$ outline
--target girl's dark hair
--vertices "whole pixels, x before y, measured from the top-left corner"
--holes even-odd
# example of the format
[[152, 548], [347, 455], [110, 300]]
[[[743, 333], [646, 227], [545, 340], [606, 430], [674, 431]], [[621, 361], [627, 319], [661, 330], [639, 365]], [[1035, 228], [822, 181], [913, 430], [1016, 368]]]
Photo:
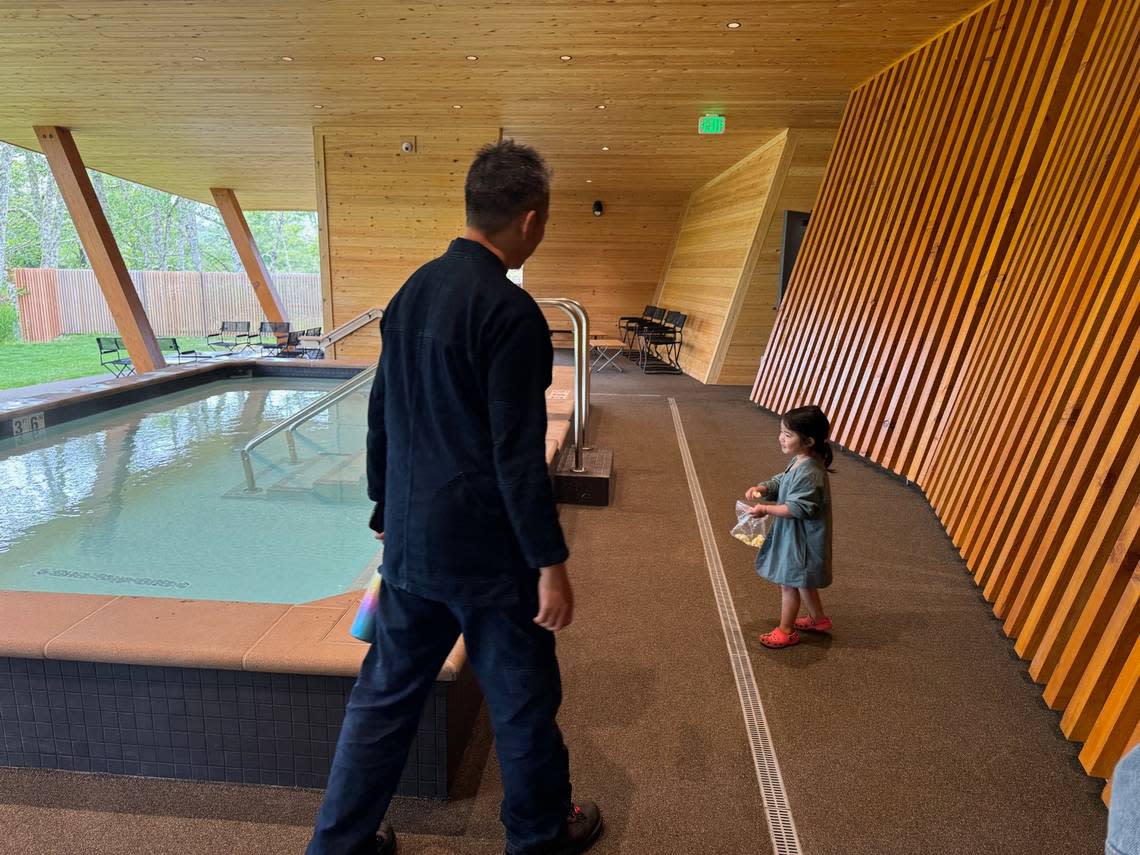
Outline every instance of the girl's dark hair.
[[549, 203], [551, 170], [534, 148], [505, 139], [496, 144], [489, 144], [480, 149], [468, 172], [465, 185], [467, 224], [487, 234], [495, 234], [520, 215], [531, 210], [543, 210]]
[[812, 440], [810, 447], [812, 451], [819, 454], [826, 468], [830, 469], [834, 456], [828, 440], [830, 423], [823, 411], [815, 404], [789, 410], [782, 417], [782, 421], [785, 426], [805, 440]]

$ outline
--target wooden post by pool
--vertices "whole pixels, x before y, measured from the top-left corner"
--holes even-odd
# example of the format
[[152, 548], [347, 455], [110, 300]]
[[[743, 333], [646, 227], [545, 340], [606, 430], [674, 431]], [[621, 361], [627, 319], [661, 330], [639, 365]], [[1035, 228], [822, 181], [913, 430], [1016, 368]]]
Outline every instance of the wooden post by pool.
[[165, 363], [150, 323], [128, 271], [69, 129], [55, 126], [36, 126], [34, 130], [74, 223], [76, 230], [136, 371], [142, 373], [165, 367]]
[[224, 188], [211, 188], [211, 192], [252, 285], [267, 320], [271, 322], [287, 322], [288, 318], [283, 304], [261, 256], [233, 189]]

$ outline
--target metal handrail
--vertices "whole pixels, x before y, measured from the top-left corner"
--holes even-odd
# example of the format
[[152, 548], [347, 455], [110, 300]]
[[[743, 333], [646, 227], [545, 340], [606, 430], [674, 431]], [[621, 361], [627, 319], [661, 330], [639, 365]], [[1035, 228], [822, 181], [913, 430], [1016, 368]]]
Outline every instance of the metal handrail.
[[544, 298], [535, 300], [540, 307], [558, 308], [570, 318], [574, 339], [574, 370], [575, 402], [573, 420], [574, 448], [573, 472], [584, 472], [582, 454], [587, 446], [590, 398], [589, 331], [589, 318], [585, 309], [578, 301], [568, 298]]
[[377, 307], [368, 310], [322, 336], [301, 336], [300, 341], [311, 343], [324, 350], [372, 322], [380, 320], [383, 315], [383, 310]]
[[[259, 433], [243, 446], [240, 453], [246, 480], [246, 492], [257, 492], [255, 476], [253, 471], [251, 453], [252, 449], [284, 430], [296, 427], [372, 381], [377, 368], [373, 366], [360, 372], [342, 383], [321, 397], [282, 421]], [[296, 454], [292, 439], [292, 430], [287, 435], [290, 446], [291, 457], [296, 463]]]
[[[585, 309], [578, 301], [568, 298], [544, 298], [536, 300], [537, 305], [562, 310], [570, 319], [574, 337], [574, 375], [575, 397], [573, 413], [574, 461], [573, 472], [584, 472], [582, 455], [587, 446], [590, 397], [589, 336], [589, 318]], [[257, 446], [281, 432], [288, 430], [286, 435], [292, 461], [297, 462], [293, 432], [303, 423], [355, 391], [373, 379], [377, 369], [373, 366], [353, 376], [320, 398], [279, 423], [263, 431], [247, 442], [240, 452], [246, 480], [246, 492], [257, 492], [250, 451]]]

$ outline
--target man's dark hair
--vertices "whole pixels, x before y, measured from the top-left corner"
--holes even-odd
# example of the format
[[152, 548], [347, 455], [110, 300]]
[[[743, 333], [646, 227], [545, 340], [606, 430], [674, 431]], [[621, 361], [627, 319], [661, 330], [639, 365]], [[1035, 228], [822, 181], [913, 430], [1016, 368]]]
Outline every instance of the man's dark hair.
[[468, 172], [465, 187], [467, 225], [486, 234], [495, 234], [520, 215], [531, 210], [542, 211], [549, 203], [551, 171], [542, 157], [532, 147], [516, 143], [508, 138], [494, 144], [489, 144], [480, 149]]

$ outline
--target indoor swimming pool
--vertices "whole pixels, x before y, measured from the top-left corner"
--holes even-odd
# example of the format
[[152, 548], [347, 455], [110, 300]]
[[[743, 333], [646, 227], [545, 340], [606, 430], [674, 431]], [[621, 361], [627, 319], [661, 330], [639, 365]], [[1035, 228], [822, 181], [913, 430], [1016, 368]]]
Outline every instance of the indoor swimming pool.
[[271, 438], [252, 452], [258, 492], [248, 492], [239, 453], [250, 438], [324, 395], [337, 381], [315, 378], [245, 377], [221, 380], [47, 428], [21, 443], [16, 438], [0, 441], [0, 590], [10, 590], [300, 604], [361, 588], [379, 560], [378, 544], [367, 527], [369, 507], [364, 485], [364, 439], [366, 428], [367, 387], [305, 421], [295, 435], [295, 461], [283, 433]]

